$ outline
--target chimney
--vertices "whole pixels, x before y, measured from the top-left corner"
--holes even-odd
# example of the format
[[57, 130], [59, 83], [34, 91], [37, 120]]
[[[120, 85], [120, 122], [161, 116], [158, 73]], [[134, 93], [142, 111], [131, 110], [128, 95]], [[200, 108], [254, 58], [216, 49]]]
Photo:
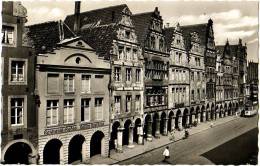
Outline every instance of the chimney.
[[79, 31], [80, 27], [80, 5], [81, 1], [75, 1], [75, 5], [74, 18], [74, 32], [78, 33], [77, 32]]
[[166, 23], [166, 27], [169, 28], [170, 27], [170, 23]]

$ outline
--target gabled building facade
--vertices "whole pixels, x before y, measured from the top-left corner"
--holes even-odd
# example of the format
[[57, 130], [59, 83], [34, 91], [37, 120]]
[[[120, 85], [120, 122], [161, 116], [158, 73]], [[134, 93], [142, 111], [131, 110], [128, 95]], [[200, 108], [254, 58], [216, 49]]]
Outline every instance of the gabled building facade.
[[190, 77], [190, 113], [191, 119], [190, 124], [194, 124], [194, 122], [200, 123], [201, 122], [205, 122], [206, 120], [205, 104], [206, 94], [206, 88], [205, 69], [204, 54], [203, 54], [205, 50], [205, 46], [203, 45], [201, 37], [195, 28], [194, 31], [185, 28], [185, 25], [183, 28], [183, 33], [185, 37], [186, 48], [188, 55], [189, 59]]
[[[136, 33], [135, 27], [132, 20], [132, 14], [127, 5], [123, 4], [123, 5], [114, 6], [85, 12], [79, 13], [80, 17], [78, 24], [79, 29], [74, 31], [82, 36], [83, 40], [87, 41], [92, 47], [96, 49], [99, 56], [109, 60], [111, 64], [111, 81], [109, 87], [111, 91], [110, 102], [111, 102], [110, 119], [110, 150], [114, 149], [118, 152], [122, 152], [124, 144], [130, 148], [134, 147], [134, 142], [141, 145], [143, 140], [142, 135], [143, 104], [143, 88], [144, 84], [142, 79], [144, 75], [143, 71], [143, 58], [142, 51]], [[75, 20], [77, 20], [77, 11], [75, 14], [66, 17], [65, 22], [72, 28]]]
[[189, 124], [194, 119], [190, 119], [190, 78], [189, 58], [187, 53], [185, 39], [181, 28], [179, 24], [174, 28], [173, 27], [165, 28], [166, 41], [168, 48], [168, 52], [170, 53], [169, 68], [169, 76], [168, 99], [168, 107], [170, 111], [169, 114], [169, 120], [173, 121], [168, 125], [172, 126], [171, 130], [175, 129], [181, 129]]
[[147, 140], [151, 141], [153, 137], [158, 138], [160, 137], [160, 134], [167, 135], [168, 113], [167, 108], [168, 110], [168, 78], [169, 54], [166, 49], [165, 41], [165, 37], [163, 31], [163, 20], [157, 7], [153, 10], [155, 11], [146, 13], [141, 13], [133, 15], [133, 19], [137, 32], [137, 36], [143, 50], [145, 64], [144, 85], [144, 124], [144, 135]]
[[2, 52], [1, 56], [2, 64], [2, 85], [1, 120], [1, 162], [7, 164], [13, 164], [17, 163], [24, 164], [36, 163], [37, 147], [37, 131], [36, 133], [37, 125], [37, 112], [35, 109], [35, 99], [34, 88], [35, 84], [34, 79], [34, 69], [35, 55], [32, 48], [24, 39], [24, 25], [27, 21], [27, 11], [20, 2], [13, 2], [10, 1], [6, 2], [2, 2]]
[[[108, 157], [109, 133], [109, 92], [108, 88], [110, 79], [110, 63], [103, 58], [99, 58], [94, 49], [92, 48], [79, 37], [75, 36], [63, 22], [59, 21], [55, 21], [28, 26], [28, 34], [37, 52], [36, 75], [36, 90], [38, 98], [40, 102], [37, 109], [38, 115], [38, 153], [40, 157], [39, 164], [71, 164], [78, 161], [85, 163], [89, 162], [91, 157], [98, 154], [104, 157]], [[45, 39], [50, 42], [44, 42]], [[63, 34], [66, 33], [66, 38]]]

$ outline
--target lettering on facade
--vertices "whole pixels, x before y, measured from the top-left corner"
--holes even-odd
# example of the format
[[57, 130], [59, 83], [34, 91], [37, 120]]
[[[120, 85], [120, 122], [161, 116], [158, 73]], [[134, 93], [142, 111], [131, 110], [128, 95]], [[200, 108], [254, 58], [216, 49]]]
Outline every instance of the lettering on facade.
[[63, 133], [70, 132], [78, 130], [82, 130], [87, 129], [95, 128], [99, 127], [104, 126], [104, 121], [100, 121], [102, 122], [89, 123], [85, 123], [80, 125], [81, 126], [73, 125], [69, 126], [65, 126], [57, 128], [55, 128], [45, 129], [44, 134], [45, 135], [50, 135]]

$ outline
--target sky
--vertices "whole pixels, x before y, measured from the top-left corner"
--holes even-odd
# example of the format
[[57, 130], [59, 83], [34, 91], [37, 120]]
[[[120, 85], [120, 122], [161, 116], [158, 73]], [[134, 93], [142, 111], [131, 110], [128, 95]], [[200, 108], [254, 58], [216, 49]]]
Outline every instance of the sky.
[[[206, 23], [209, 18], [212, 18], [213, 22], [215, 41], [216, 45], [224, 45], [228, 38], [229, 44], [237, 44], [240, 37], [245, 45], [245, 43], [247, 44], [248, 52], [248, 60], [258, 62], [259, 58], [258, 47], [258, 20], [258, 2], [248, 1], [182, 1], [178, 1], [160, 0], [162, 1], [134, 0], [129, 1], [121, 0], [85, 0], [81, 2], [81, 10], [82, 12], [105, 7], [122, 4], [127, 4], [133, 14], [138, 13], [153, 11], [156, 6], [158, 7], [165, 24], [168, 23], [172, 26], [175, 26], [178, 22], [183, 25]], [[28, 20], [27, 25], [28, 25], [55, 20], [65, 20], [66, 15], [73, 14], [74, 10], [74, 1], [53, 1], [55, 0], [33, 1], [22, 1], [22, 3], [27, 9]]]

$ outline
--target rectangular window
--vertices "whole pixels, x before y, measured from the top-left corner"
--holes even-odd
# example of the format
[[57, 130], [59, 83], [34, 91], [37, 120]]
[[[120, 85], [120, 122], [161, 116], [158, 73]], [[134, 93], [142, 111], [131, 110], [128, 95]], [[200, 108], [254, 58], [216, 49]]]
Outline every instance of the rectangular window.
[[95, 98], [95, 120], [103, 120], [103, 98]]
[[191, 100], [194, 100], [194, 90], [192, 90], [191, 95]]
[[47, 100], [47, 104], [46, 117], [46, 125], [48, 126], [57, 125], [58, 123], [58, 108], [59, 110], [58, 100]]
[[191, 75], [191, 80], [194, 81], [194, 72], [192, 70]]
[[114, 76], [115, 81], [120, 81], [121, 80], [120, 75], [121, 69], [122, 68], [118, 67], [113, 68], [115, 69]]
[[74, 100], [70, 99], [66, 100], [64, 100], [64, 123], [67, 124], [74, 123]]
[[82, 75], [81, 82], [82, 80], [81, 84], [82, 82], [81, 87], [81, 92], [85, 93], [90, 92], [90, 86], [91, 76], [89, 75]]
[[12, 61], [11, 64], [11, 81], [14, 82], [24, 82], [25, 80], [25, 61]]
[[119, 47], [118, 51], [119, 53], [118, 52], [119, 56], [118, 54], [118, 59], [124, 59], [124, 47]]
[[141, 69], [136, 69], [136, 82], [140, 83], [138, 82], [140, 82], [141, 74]]
[[81, 102], [81, 120], [82, 122], [86, 122], [90, 121], [90, 99], [82, 99]]
[[121, 106], [121, 96], [115, 96], [115, 112], [116, 114], [120, 114]]
[[200, 91], [201, 90], [197, 89], [197, 96], [199, 100], [200, 98]]
[[130, 83], [131, 79], [131, 68], [126, 68], [126, 81], [129, 81]]
[[136, 112], [140, 112], [141, 108], [141, 103], [139, 102], [141, 102], [140, 98], [141, 100], [140, 95], [136, 95], [135, 102], [135, 110]]
[[126, 48], [126, 58], [127, 60], [131, 60], [131, 49], [130, 48]]
[[126, 112], [130, 112], [131, 110], [131, 96], [126, 96]]
[[135, 49], [133, 49], [133, 56], [134, 60], [137, 60], [138, 59], [137, 54], [137, 50]]
[[11, 45], [14, 44], [14, 27], [10, 26], [3, 25], [2, 28], [2, 42], [3, 44], [7, 44]]
[[24, 99], [22, 98], [14, 98], [12, 99], [11, 100], [11, 124], [12, 126], [19, 125], [23, 125], [24, 103]]
[[125, 31], [125, 35], [126, 39], [130, 39], [130, 31]]
[[64, 92], [74, 92], [74, 75], [72, 74], [64, 74]]
[[197, 72], [197, 78], [199, 82], [200, 79], [200, 72]]
[[47, 93], [58, 93], [59, 91], [59, 74], [48, 74], [47, 83]]

